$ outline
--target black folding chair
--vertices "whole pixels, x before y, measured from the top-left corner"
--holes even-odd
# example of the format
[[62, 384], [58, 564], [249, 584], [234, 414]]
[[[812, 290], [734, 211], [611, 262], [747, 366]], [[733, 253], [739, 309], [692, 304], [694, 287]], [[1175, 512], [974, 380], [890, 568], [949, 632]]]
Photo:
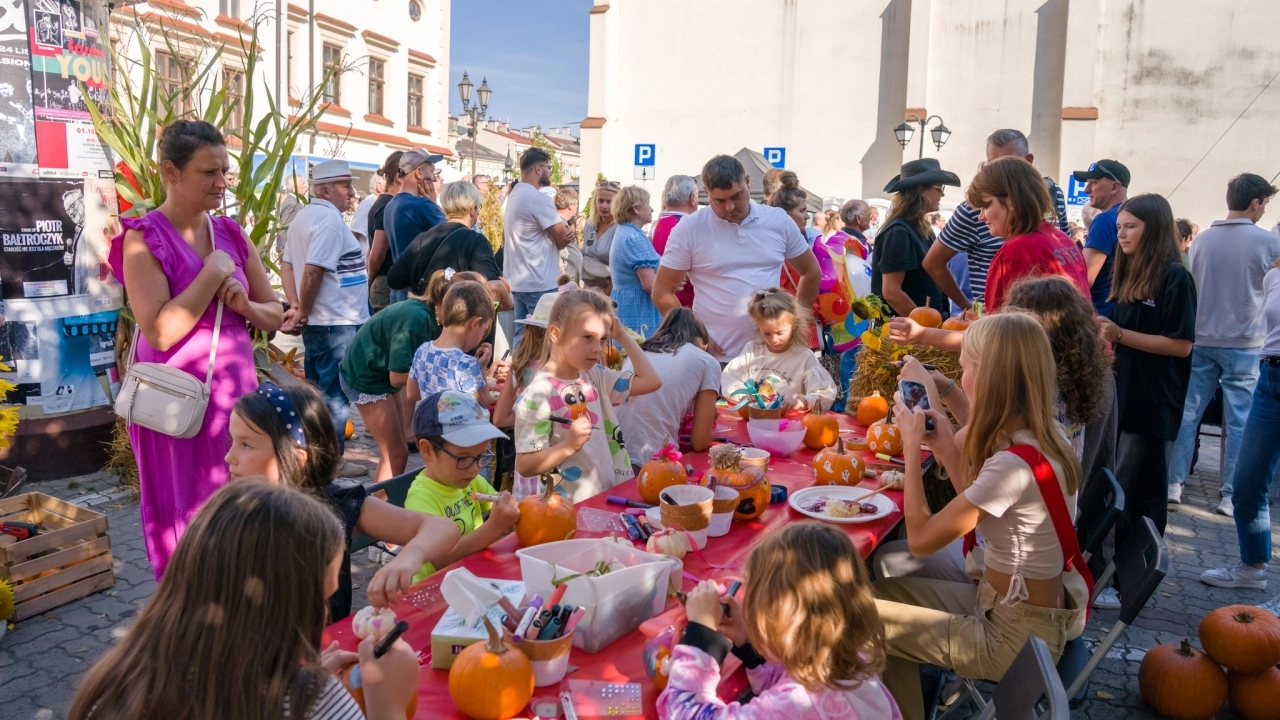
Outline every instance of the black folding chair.
[[[1125, 494], [1113, 473], [1104, 467], [1099, 469], [1082, 489], [1077, 501], [1077, 539], [1083, 558], [1087, 561], [1101, 549], [1103, 543], [1123, 513], [1125, 502]], [[1090, 599], [1091, 604], [1099, 592], [1106, 587], [1115, 570], [1114, 558], [1096, 580], [1094, 592]]]
[[[387, 496], [387, 502], [398, 507], [404, 507], [409, 489], [420, 470], [413, 470], [379, 483], [367, 487], [368, 495], [383, 490]], [[378, 540], [356, 532], [353, 536], [350, 546], [350, 552], [353, 554], [374, 544]]]
[[975, 718], [981, 720], [1068, 720], [1070, 716], [1067, 697], [1047, 645], [1040, 638], [1032, 637], [1022, 649], [1009, 670], [992, 692], [992, 702], [988, 703]]

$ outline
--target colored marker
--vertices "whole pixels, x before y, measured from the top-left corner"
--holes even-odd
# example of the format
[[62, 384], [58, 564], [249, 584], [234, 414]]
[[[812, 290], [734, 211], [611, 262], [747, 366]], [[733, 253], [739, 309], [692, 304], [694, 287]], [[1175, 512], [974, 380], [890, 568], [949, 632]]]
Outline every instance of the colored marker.
[[637, 521], [639, 522], [640, 528], [646, 541], [652, 537], [653, 533], [653, 529], [651, 524], [646, 516], [642, 515], [637, 517]]
[[400, 637], [405, 632], [409, 629], [408, 621], [400, 620], [393, 628], [384, 639], [377, 644], [374, 649], [374, 658], [381, 658]]
[[656, 505], [635, 500], [628, 499], [621, 496], [609, 495], [606, 501], [612, 504], [624, 505], [629, 507], [649, 509], [648, 508], [656, 507]]
[[487, 502], [492, 503], [497, 502], [500, 498], [500, 496], [496, 494], [476, 493], [471, 493], [471, 497], [474, 501], [481, 502]]
[[890, 455], [881, 453], [876, 453], [876, 456], [878, 459], [898, 465], [905, 465], [905, 461], [897, 459]]
[[517, 621], [522, 616], [522, 612], [518, 609], [504, 596], [503, 596], [497, 601], [507, 615]]
[[566, 635], [572, 632], [578, 623], [585, 614], [585, 607], [578, 607], [572, 612], [564, 626], [564, 628], [561, 634]]
[[635, 517], [625, 514], [620, 515], [623, 519], [627, 529], [628, 535], [635, 541], [641, 540], [643, 536], [639, 528], [638, 522], [636, 521]]
[[548, 602], [552, 607], [559, 605], [561, 600], [567, 591], [567, 583], [563, 583], [556, 587]]
[[540, 610], [538, 615], [530, 629], [528, 634], [527, 639], [538, 639], [542, 631], [550, 621], [552, 616], [552, 612], [550, 608], [545, 608]]
[[740, 588], [742, 584], [741, 581], [735, 581], [731, 585], [729, 589], [727, 594], [730, 596], [735, 596], [737, 592]]
[[562, 625], [561, 614], [561, 607], [555, 604], [550, 611], [551, 614], [546, 623], [539, 633], [537, 640], [549, 640], [555, 637], [557, 630]]
[[504, 614], [502, 617], [501, 622], [506, 629], [514, 633], [517, 628], [518, 630], [518, 623], [510, 615]]
[[538, 608], [531, 605], [526, 610], [521, 620], [513, 634], [513, 638], [516, 642], [520, 642], [529, 632], [539, 612]]

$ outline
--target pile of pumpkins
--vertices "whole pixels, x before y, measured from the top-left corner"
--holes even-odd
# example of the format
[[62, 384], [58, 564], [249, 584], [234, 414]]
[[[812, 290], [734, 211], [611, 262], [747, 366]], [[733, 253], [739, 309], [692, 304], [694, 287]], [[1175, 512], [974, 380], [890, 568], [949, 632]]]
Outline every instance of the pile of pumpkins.
[[1247, 720], [1280, 720], [1280, 631], [1280, 618], [1258, 607], [1235, 605], [1216, 609], [1204, 616], [1198, 634], [1205, 651], [1196, 650], [1185, 638], [1181, 643], [1160, 645], [1147, 653], [1141, 665], [1139, 686], [1142, 697], [1155, 710], [1175, 720], [1206, 720], [1214, 716], [1228, 698], [1233, 709]]

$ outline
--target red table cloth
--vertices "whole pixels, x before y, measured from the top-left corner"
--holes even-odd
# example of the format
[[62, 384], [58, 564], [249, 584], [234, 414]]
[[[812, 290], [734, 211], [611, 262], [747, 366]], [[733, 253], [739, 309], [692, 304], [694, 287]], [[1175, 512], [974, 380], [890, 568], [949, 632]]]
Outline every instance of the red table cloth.
[[[416, 718], [465, 718], [455, 708], [448, 690], [448, 672], [430, 668], [430, 635], [446, 608], [438, 587], [448, 569], [460, 566], [483, 578], [520, 579], [516, 535], [509, 534], [482, 552], [476, 553], [414, 585], [393, 607], [398, 617], [411, 623], [403, 639], [418, 652], [421, 667]], [[643, 669], [642, 651], [646, 638], [636, 629], [594, 655], [573, 648], [566, 680], [591, 680], [617, 683], [638, 682], [643, 688], [643, 717], [656, 718], [655, 701], [658, 693]], [[692, 553], [683, 558], [685, 572], [705, 580], [736, 575], [741, 571], [715, 569], [706, 563], [740, 567], [750, 549], [766, 533], [792, 521], [808, 519], [785, 503], [770, 506], [756, 521], [735, 522], [727, 536], [710, 539], [702, 553], [705, 562]], [[788, 458], [770, 457], [768, 476], [772, 485], [784, 485], [791, 493], [814, 484], [812, 462], [815, 452], [802, 447]], [[865, 559], [901, 519], [902, 491], [885, 492], [900, 510], [870, 523], [842, 525]], [[634, 478], [577, 505], [617, 513], [624, 508], [607, 503], [607, 494], [639, 500]], [[736, 413], [720, 408], [716, 435], [749, 445], [746, 424]], [[336, 639], [343, 649], [355, 651], [357, 643], [348, 617], [326, 629], [323, 646]], [[743, 671], [726, 676], [718, 691], [722, 698], [736, 698], [747, 685]], [[846, 440], [866, 431], [855, 419], [840, 414], [841, 436]], [[685, 453], [683, 460], [701, 474], [709, 468], [709, 453]], [[557, 685], [535, 689], [534, 697], [559, 694]], [[581, 521], [577, 537], [600, 537], [608, 533], [583, 531]], [[870, 463], [878, 462], [872, 453], [859, 453]], [[686, 576], [683, 587], [688, 592], [695, 583]], [[533, 718], [531, 712], [516, 717]], [[867, 486], [876, 487], [875, 481], [867, 481]]]

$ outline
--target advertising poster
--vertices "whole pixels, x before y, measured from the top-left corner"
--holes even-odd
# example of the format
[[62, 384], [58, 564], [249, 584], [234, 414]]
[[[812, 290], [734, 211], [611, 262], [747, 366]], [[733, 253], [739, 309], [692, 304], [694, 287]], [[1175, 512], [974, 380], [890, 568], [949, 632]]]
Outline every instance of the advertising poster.
[[0, 354], [14, 371], [3, 375], [19, 387], [9, 395], [8, 401], [39, 409], [45, 415], [84, 410], [109, 405], [116, 389], [114, 350], [118, 310], [79, 315], [73, 313], [84, 306], [79, 297], [48, 300], [6, 301], [6, 323], [0, 330]]
[[30, 64], [26, 14], [26, 0], [0, 0], [0, 177], [31, 177], [38, 175]]
[[74, 293], [77, 284], [75, 256], [77, 245], [84, 235], [84, 182], [23, 180], [0, 183], [0, 294], [6, 300], [65, 296]]
[[103, 43], [107, 19], [103, 0], [27, 0], [30, 10], [29, 38], [31, 58], [32, 95], [34, 102], [35, 132], [40, 176], [48, 177], [111, 177], [111, 163], [104, 145], [97, 139], [88, 109], [86, 95], [102, 106], [109, 103], [108, 53]]

